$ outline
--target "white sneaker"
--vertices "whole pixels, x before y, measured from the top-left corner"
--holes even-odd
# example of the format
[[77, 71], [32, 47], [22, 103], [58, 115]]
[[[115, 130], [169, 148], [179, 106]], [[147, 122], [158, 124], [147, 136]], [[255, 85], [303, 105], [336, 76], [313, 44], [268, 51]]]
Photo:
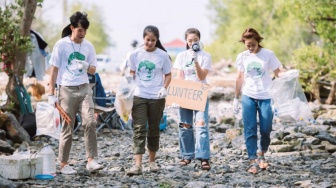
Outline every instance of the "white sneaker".
[[99, 170], [103, 168], [103, 165], [98, 164], [96, 160], [94, 158], [92, 161], [87, 163], [86, 168], [88, 171], [92, 171]]
[[67, 164], [67, 165], [64, 166], [60, 171], [61, 173], [67, 175], [75, 174], [78, 172], [75, 170]]
[[134, 175], [141, 175], [142, 173], [142, 169], [141, 165], [140, 167], [136, 165], [134, 165], [127, 173], [127, 175], [131, 176]]
[[151, 172], [158, 172], [160, 168], [157, 166], [155, 162], [150, 162], [149, 164], [149, 168]]

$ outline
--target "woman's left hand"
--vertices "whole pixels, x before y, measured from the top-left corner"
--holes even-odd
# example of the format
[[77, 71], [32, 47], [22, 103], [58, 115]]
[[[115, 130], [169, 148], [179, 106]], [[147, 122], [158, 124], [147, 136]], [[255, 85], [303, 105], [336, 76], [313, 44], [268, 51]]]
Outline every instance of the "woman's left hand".
[[162, 87], [158, 93], [158, 98], [165, 98], [167, 95], [167, 89], [164, 87]]

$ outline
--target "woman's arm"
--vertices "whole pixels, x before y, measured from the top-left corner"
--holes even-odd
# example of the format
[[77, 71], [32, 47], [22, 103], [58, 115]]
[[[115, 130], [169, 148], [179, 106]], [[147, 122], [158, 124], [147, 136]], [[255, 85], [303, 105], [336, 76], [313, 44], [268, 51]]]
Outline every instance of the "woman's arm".
[[89, 65], [87, 72], [90, 74], [94, 75], [96, 71], [96, 67], [94, 66]]
[[164, 85], [163, 87], [167, 89], [171, 81], [172, 77], [171, 73], [167, 73], [169, 74], [165, 74]]
[[206, 77], [208, 73], [208, 70], [206, 69], [202, 69], [196, 59], [195, 62], [196, 73], [199, 80], [204, 80]]
[[184, 80], [184, 74], [183, 70], [178, 69], [176, 73], [176, 78], [179, 79]]
[[55, 86], [58, 73], [58, 67], [54, 66], [51, 66], [51, 73], [49, 81], [49, 95], [54, 95], [55, 93], [54, 94], [55, 90]]
[[280, 71], [280, 68], [278, 68], [273, 71], [273, 72], [276, 77], [280, 77], [280, 73], [279, 75]]
[[244, 72], [238, 71], [237, 77], [236, 80], [235, 96], [235, 98], [238, 98], [241, 91], [241, 88], [243, 84], [244, 80]]

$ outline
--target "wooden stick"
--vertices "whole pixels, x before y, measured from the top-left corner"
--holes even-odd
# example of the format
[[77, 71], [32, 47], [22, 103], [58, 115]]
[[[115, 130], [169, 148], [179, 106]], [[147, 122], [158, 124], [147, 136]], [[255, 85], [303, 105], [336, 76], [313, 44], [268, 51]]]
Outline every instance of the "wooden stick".
[[55, 101], [55, 106], [58, 110], [63, 119], [68, 123], [66, 124], [69, 124], [70, 126], [71, 121], [70, 117], [69, 117], [60, 105], [56, 102]]

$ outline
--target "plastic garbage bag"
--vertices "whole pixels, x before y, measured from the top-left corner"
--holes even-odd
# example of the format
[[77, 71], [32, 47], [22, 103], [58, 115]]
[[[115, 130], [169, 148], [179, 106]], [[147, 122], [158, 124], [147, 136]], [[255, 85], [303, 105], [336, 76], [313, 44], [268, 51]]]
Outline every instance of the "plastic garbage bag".
[[61, 130], [60, 114], [58, 110], [57, 109], [46, 102], [38, 102], [36, 106], [36, 127], [37, 125], [36, 135], [46, 135], [59, 139]]
[[300, 83], [298, 79], [299, 75], [299, 71], [294, 69], [288, 71], [283, 75], [279, 78], [277, 78], [273, 81], [272, 86], [270, 90], [270, 94], [273, 100], [274, 114], [282, 120], [287, 121], [300, 121], [313, 122], [314, 120], [313, 116], [305, 95]]
[[129, 76], [125, 77], [123, 77], [116, 93], [116, 97], [114, 105], [116, 110], [116, 111], [121, 118], [124, 122], [128, 122], [129, 116], [130, 118], [131, 111], [133, 104], [133, 99], [135, 87], [135, 83], [134, 82], [133, 77]]

